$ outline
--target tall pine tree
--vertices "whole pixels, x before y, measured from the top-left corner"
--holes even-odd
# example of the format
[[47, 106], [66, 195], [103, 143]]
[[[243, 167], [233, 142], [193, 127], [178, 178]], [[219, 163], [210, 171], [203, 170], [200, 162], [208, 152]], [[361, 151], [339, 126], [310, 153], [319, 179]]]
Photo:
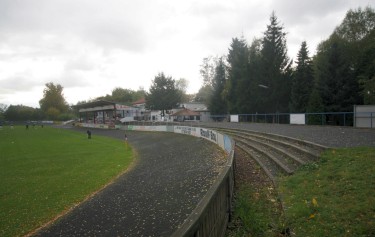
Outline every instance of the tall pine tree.
[[312, 61], [309, 56], [306, 41], [301, 43], [301, 47], [297, 55], [297, 66], [292, 78], [291, 98], [290, 105], [290, 112], [306, 112], [310, 96], [314, 81], [313, 72]]
[[234, 113], [240, 113], [246, 111], [242, 111], [241, 106], [244, 103], [242, 97], [247, 95], [243, 92], [245, 81], [247, 80], [248, 70], [248, 50], [246, 42], [242, 37], [242, 39], [234, 38], [232, 41], [229, 51], [227, 59], [228, 63], [228, 78], [225, 89], [224, 94], [226, 100], [228, 105], [229, 112], [233, 114]]
[[265, 89], [263, 94], [264, 98], [264, 103], [263, 112], [275, 113], [276, 112], [288, 112], [291, 80], [291, 65], [292, 61], [287, 57], [286, 34], [283, 26], [281, 26], [274, 12], [270, 16], [270, 24], [268, 25], [262, 41], [262, 49], [261, 53], [262, 57], [262, 76], [260, 84]]
[[217, 65], [215, 69], [215, 74], [213, 80], [212, 79], [213, 92], [212, 96], [210, 100], [209, 107], [211, 114], [216, 115], [223, 115], [227, 113], [226, 103], [224, 99], [223, 98], [223, 92], [225, 87], [226, 79], [226, 74], [225, 65], [222, 58], [220, 58]]
[[255, 38], [248, 49], [248, 54], [247, 65], [246, 76], [240, 81], [238, 86], [240, 95], [238, 96], [237, 105], [238, 103], [239, 112], [243, 114], [256, 113], [261, 110], [262, 101], [262, 97], [263, 89], [259, 87], [260, 81], [259, 81], [262, 64], [261, 63], [261, 40]]

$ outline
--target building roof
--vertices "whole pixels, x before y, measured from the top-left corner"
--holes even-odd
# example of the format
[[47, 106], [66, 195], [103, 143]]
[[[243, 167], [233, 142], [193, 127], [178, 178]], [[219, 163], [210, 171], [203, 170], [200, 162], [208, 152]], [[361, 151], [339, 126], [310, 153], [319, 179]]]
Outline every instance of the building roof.
[[200, 113], [190, 110], [185, 108], [186, 109], [183, 109], [171, 115], [172, 116], [200, 116]]
[[200, 102], [189, 102], [185, 103], [181, 103], [180, 106], [194, 111], [208, 111], [207, 107], [204, 103]]
[[115, 106], [116, 104], [117, 103], [113, 102], [102, 100], [97, 100], [99, 101], [87, 102], [89, 103], [79, 104], [75, 106], [75, 107], [79, 109], [88, 108], [100, 107], [105, 106], [111, 105]]
[[132, 103], [132, 105], [136, 105], [141, 104], [147, 103], [146, 102], [145, 98], [142, 98]]

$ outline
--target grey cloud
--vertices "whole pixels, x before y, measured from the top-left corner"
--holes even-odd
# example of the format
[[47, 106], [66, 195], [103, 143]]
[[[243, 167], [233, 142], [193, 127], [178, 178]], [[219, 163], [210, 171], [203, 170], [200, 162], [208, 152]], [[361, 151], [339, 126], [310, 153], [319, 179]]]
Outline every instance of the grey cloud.
[[30, 75], [26, 75], [29, 73], [20, 73], [6, 78], [0, 78], [0, 83], [1, 85], [0, 90], [1, 94], [12, 94], [16, 92], [23, 91], [28, 91], [37, 86], [39, 86], [45, 83], [36, 81]]
[[87, 57], [81, 56], [70, 60], [66, 62], [64, 69], [66, 71], [72, 71], [76, 70], [81, 71], [89, 71], [94, 69], [95, 67], [95, 63], [91, 62]]
[[[145, 17], [142, 10], [143, 5], [138, 2], [130, 3], [127, 1], [72, 1], [68, 0], [64, 1], [60, 0], [51, 1], [47, 0], [30, 0], [26, 1], [8, 0], [2, 0], [0, 3], [0, 14], [3, 18], [0, 22], [0, 37], [11, 42], [16, 35], [28, 36], [37, 39], [41, 34], [60, 35], [76, 35], [87, 42], [93, 42], [99, 46], [107, 49], [116, 48], [127, 50], [141, 50], [145, 47], [146, 41], [145, 33], [141, 24]], [[27, 44], [30, 42], [23, 42]]]
[[59, 84], [65, 88], [72, 88], [83, 87], [92, 86], [92, 84], [87, 77], [84, 72], [70, 70], [68, 71], [64, 71], [60, 76], [53, 79], [53, 82]]
[[277, 15], [281, 16], [283, 21], [288, 25], [296, 25], [311, 24], [315, 21], [325, 18], [338, 13], [341, 13], [343, 18], [345, 13], [345, 12], [352, 8], [356, 8], [366, 6], [370, 4], [369, 0], [355, 0], [357, 1], [349, 0], [316, 0], [312, 1], [290, 0], [286, 0], [280, 1], [274, 0], [272, 5]]
[[208, 48], [212, 47], [213, 48], [217, 45], [227, 44], [226, 47], [229, 47], [230, 42], [233, 37], [240, 37], [244, 35], [246, 39], [250, 40], [261, 35], [265, 28], [269, 13], [265, 2], [243, 1], [240, 3], [234, 1], [218, 2], [214, 1], [210, 3], [204, 1], [200, 1], [189, 9], [194, 16], [199, 18], [206, 27], [200, 36], [202, 40]]

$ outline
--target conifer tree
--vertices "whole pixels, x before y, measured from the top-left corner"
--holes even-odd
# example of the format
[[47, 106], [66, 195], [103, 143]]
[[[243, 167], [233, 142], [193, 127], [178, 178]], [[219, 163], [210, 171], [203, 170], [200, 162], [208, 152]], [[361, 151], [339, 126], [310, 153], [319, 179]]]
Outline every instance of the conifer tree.
[[313, 81], [314, 79], [313, 74], [312, 61], [309, 56], [306, 41], [301, 43], [301, 47], [297, 55], [297, 62], [296, 70], [293, 75], [292, 80], [291, 96], [290, 107], [290, 112], [306, 112], [309, 100], [310, 95], [313, 85]]
[[286, 34], [283, 26], [281, 26], [274, 12], [270, 16], [270, 24], [268, 25], [262, 41], [262, 49], [261, 53], [262, 57], [262, 77], [260, 82], [266, 90], [264, 92], [265, 99], [264, 108], [264, 112], [268, 112], [272, 113], [279, 112], [284, 112], [288, 111], [290, 91], [291, 78], [291, 65], [292, 61], [290, 61], [287, 55]]
[[230, 113], [238, 113], [243, 112], [240, 107], [241, 105], [241, 97], [247, 95], [241, 90], [244, 88], [243, 85], [247, 78], [248, 72], [248, 50], [246, 42], [242, 37], [242, 39], [234, 38], [232, 41], [229, 51], [227, 59], [228, 63], [228, 78], [224, 92], [224, 96], [228, 104], [228, 109]]
[[217, 65], [215, 69], [215, 74], [212, 83], [213, 88], [213, 92], [212, 96], [210, 100], [209, 107], [211, 114], [216, 115], [223, 115], [227, 113], [226, 104], [226, 103], [223, 98], [223, 92], [225, 87], [226, 79], [226, 74], [225, 65], [222, 58], [220, 58]]

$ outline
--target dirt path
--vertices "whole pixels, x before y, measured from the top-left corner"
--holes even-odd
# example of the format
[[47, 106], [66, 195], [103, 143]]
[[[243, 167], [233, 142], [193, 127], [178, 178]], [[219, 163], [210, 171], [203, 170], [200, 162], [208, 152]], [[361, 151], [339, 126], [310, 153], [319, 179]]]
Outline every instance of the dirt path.
[[[127, 131], [128, 142], [135, 148], [139, 156], [136, 166], [95, 196], [82, 204], [47, 228], [39, 232], [36, 236], [170, 236], [192, 211], [212, 184], [225, 162], [225, 155], [216, 145], [204, 140], [184, 135], [179, 135], [171, 133], [133, 132]], [[114, 130], [92, 130], [92, 140], [98, 135], [108, 136], [124, 140], [124, 131]], [[81, 129], [82, 134], [87, 130]]]

